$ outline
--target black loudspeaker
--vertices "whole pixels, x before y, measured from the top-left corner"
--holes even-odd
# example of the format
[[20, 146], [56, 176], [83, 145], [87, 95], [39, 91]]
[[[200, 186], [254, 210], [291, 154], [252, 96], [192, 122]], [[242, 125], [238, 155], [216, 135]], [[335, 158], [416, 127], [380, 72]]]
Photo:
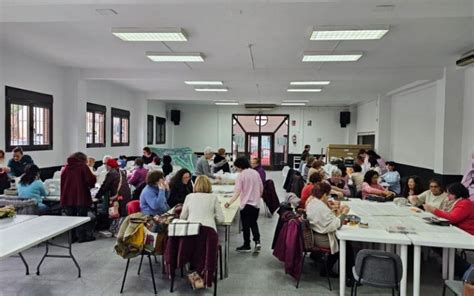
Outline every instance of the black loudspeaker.
[[350, 112], [346, 111], [342, 111], [344, 112], [340, 112], [340, 124], [342, 128], [345, 128], [348, 123], [349, 125], [350, 121]]
[[180, 121], [180, 110], [171, 110], [171, 120], [175, 125], [179, 125]]

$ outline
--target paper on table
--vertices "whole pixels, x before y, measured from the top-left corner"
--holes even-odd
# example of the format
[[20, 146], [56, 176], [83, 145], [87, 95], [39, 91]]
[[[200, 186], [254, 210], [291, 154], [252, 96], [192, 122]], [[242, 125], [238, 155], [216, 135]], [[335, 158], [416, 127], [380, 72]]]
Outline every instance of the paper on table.
[[408, 227], [400, 225], [392, 225], [387, 228], [387, 231], [390, 233], [394, 233], [411, 234], [416, 234], [416, 230], [412, 227]]

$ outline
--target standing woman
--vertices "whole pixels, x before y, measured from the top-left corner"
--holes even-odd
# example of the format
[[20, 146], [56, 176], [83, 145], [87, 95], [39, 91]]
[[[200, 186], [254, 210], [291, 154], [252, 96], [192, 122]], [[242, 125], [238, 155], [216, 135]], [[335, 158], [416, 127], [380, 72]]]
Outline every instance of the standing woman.
[[18, 196], [21, 198], [27, 198], [35, 200], [39, 210], [39, 213], [42, 214], [49, 212], [49, 207], [43, 203], [43, 198], [48, 195], [45, 187], [43, 183], [40, 179], [40, 172], [39, 167], [33, 164], [28, 164], [25, 168], [24, 174], [22, 175], [19, 183], [17, 188], [18, 190]]
[[[107, 174], [104, 181], [96, 195], [97, 200], [105, 196], [104, 203], [107, 207], [111, 201], [118, 201], [119, 205], [119, 216], [123, 217], [127, 216], [126, 204], [131, 200], [131, 191], [129, 186], [127, 182], [127, 172], [124, 170], [120, 170], [118, 162], [114, 159], [109, 159], [106, 164]], [[118, 218], [113, 220], [110, 228], [113, 234], [117, 233], [120, 222]], [[109, 237], [110, 233], [109, 232], [105, 232], [104, 235]]]
[[193, 188], [191, 182], [191, 174], [189, 170], [184, 168], [179, 170], [176, 174], [171, 180], [169, 185], [170, 189], [170, 195], [168, 201], [168, 205], [172, 208], [178, 204], [183, 204], [185, 201], [187, 195], [193, 192]]
[[[96, 176], [91, 171], [87, 164], [87, 156], [81, 152], [77, 152], [68, 157], [67, 162], [61, 174], [61, 189], [60, 204], [68, 216], [87, 216], [88, 211], [92, 204], [90, 189], [94, 187], [96, 182]], [[73, 239], [82, 242], [95, 240], [92, 234], [92, 229], [90, 234], [87, 233], [87, 225], [77, 227]]]
[[254, 252], [258, 253], [261, 249], [259, 228], [257, 222], [259, 214], [259, 210], [260, 202], [263, 191], [263, 185], [260, 176], [257, 171], [251, 169], [248, 159], [241, 157], [235, 160], [234, 165], [236, 171], [240, 173], [236, 180], [234, 196], [224, 205], [227, 209], [240, 195], [240, 212], [243, 231], [244, 244], [236, 249], [238, 252], [251, 252], [250, 239], [250, 230], [252, 231], [253, 239], [255, 242], [255, 247]]
[[369, 160], [369, 162], [371, 158], [377, 162], [377, 166], [380, 168], [381, 172], [379, 172], [379, 174], [383, 174], [388, 171], [387, 170], [386, 164], [384, 159], [380, 156], [373, 150], [368, 150], [367, 153]]
[[228, 162], [226, 158], [226, 152], [224, 148], [220, 148], [216, 154], [215, 154], [213, 162], [214, 162], [214, 165], [213, 172], [216, 173], [221, 170], [225, 173], [230, 173], [230, 168]]

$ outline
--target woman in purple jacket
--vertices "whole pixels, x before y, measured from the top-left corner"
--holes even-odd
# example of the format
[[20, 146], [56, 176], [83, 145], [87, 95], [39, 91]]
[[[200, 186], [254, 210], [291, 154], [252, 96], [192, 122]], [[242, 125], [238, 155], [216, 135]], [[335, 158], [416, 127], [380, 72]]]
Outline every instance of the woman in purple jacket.
[[148, 171], [148, 170], [144, 168], [144, 162], [142, 158], [136, 158], [135, 161], [135, 167], [133, 171], [127, 176], [127, 180], [129, 184], [135, 186], [133, 187], [137, 188], [142, 184], [145, 182]]

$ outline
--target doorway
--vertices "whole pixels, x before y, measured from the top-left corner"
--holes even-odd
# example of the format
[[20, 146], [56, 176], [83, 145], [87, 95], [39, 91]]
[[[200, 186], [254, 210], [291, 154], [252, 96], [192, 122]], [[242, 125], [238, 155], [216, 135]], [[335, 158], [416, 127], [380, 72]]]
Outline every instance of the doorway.
[[288, 123], [289, 115], [260, 114], [232, 114], [232, 153], [234, 158], [242, 156], [249, 158], [259, 158], [263, 167], [267, 169], [281, 169], [288, 161], [288, 138], [289, 130]]

